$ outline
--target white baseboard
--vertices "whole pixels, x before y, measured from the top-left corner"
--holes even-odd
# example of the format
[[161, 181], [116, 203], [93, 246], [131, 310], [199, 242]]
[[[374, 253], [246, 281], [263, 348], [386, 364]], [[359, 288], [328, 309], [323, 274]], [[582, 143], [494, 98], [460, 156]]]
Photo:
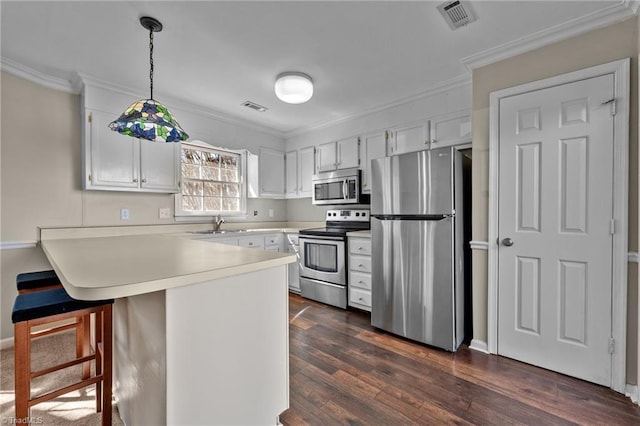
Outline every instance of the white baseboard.
[[626, 384], [625, 389], [625, 395], [631, 399], [633, 403], [638, 404], [640, 405], [640, 390], [638, 386], [639, 385], [634, 385]]
[[14, 345], [14, 341], [13, 337], [8, 337], [10, 338], [1, 339], [0, 342], [0, 350], [8, 349], [13, 347]]
[[469, 348], [477, 351], [489, 354], [487, 342], [476, 339], [472, 339], [471, 344], [470, 342]]

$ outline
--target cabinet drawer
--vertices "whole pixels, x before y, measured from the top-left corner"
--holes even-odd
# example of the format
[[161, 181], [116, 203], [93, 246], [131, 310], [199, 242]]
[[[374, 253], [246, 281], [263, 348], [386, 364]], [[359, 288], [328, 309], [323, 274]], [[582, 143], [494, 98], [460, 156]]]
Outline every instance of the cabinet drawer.
[[280, 245], [281, 239], [281, 235], [279, 234], [277, 235], [268, 235], [264, 237], [264, 242], [265, 246], [270, 245]]
[[367, 238], [359, 238], [349, 237], [349, 245], [350, 253], [360, 255], [371, 255], [371, 239]]
[[350, 288], [350, 304], [355, 304], [364, 307], [371, 308], [371, 294], [369, 291], [355, 288]]
[[264, 237], [251, 237], [247, 238], [243, 238], [239, 239], [238, 244], [238, 245], [242, 247], [255, 248], [263, 248], [264, 246]]
[[366, 272], [371, 273], [371, 257], [359, 256], [351, 255], [349, 258], [349, 269], [355, 271]]
[[355, 287], [371, 291], [371, 275], [367, 273], [356, 272], [351, 270], [349, 273], [349, 287]]

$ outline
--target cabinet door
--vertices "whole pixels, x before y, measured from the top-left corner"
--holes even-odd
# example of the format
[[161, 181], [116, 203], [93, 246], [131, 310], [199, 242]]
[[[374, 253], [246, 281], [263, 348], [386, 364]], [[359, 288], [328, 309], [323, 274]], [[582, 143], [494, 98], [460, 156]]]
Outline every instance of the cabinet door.
[[359, 166], [359, 147], [360, 137], [352, 137], [336, 141], [337, 153], [337, 157], [336, 168], [339, 169], [353, 168]]
[[259, 157], [259, 174], [260, 196], [270, 196], [280, 198], [284, 196], [285, 190], [285, 153], [267, 148], [261, 147]]
[[110, 114], [99, 111], [86, 110], [86, 127], [84, 144], [85, 154], [85, 166], [87, 177], [82, 188], [89, 189], [114, 189], [118, 190], [135, 189], [139, 188], [139, 167], [140, 161], [139, 141], [134, 138], [122, 135], [110, 129], [107, 124], [117, 118], [117, 114]]
[[363, 160], [360, 165], [361, 173], [362, 191], [365, 193], [371, 193], [371, 187], [370, 177], [371, 171], [371, 160], [386, 156], [387, 148], [387, 141], [391, 132], [385, 131], [376, 133], [363, 136], [360, 146], [360, 158]]
[[293, 198], [297, 197], [298, 193], [298, 162], [297, 151], [290, 151], [285, 154], [285, 164], [286, 168], [285, 175], [285, 194], [287, 198]]
[[315, 172], [315, 148], [312, 146], [305, 148], [299, 150], [298, 163], [298, 197], [312, 197], [312, 178]]
[[393, 142], [391, 145], [389, 155], [393, 155], [403, 153], [422, 150], [429, 148], [429, 122], [428, 122], [398, 128], [394, 129], [394, 137]]
[[318, 172], [335, 170], [337, 166], [337, 159], [336, 142], [328, 142], [330, 143], [319, 144], [317, 151], [317, 162]]
[[173, 143], [153, 142], [145, 140], [140, 140], [141, 172], [141, 176], [140, 187], [148, 191], [176, 193], [179, 191], [178, 184], [180, 177], [180, 155], [181, 143]]
[[431, 148], [443, 147], [471, 142], [471, 119], [469, 114], [456, 115], [443, 117], [438, 119], [431, 120]]

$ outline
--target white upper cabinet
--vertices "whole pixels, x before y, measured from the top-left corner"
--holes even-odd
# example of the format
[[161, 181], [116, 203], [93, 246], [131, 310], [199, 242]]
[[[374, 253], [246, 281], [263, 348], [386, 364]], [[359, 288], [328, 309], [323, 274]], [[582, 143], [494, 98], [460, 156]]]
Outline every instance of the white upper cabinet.
[[361, 171], [361, 179], [362, 191], [365, 193], [370, 193], [371, 189], [371, 160], [387, 156], [386, 155], [387, 149], [387, 142], [391, 135], [391, 132], [385, 130], [385, 131], [378, 132], [363, 136], [360, 145], [360, 157], [362, 160], [360, 167]]
[[298, 152], [294, 150], [286, 152], [285, 157], [285, 194], [287, 198], [294, 198], [298, 196], [299, 187], [298, 170]]
[[284, 197], [285, 193], [285, 153], [283, 152], [264, 147], [260, 147], [259, 154], [259, 176], [260, 196], [280, 198]]
[[118, 115], [87, 109], [85, 113], [85, 132], [83, 144], [85, 177], [83, 181], [83, 189], [174, 193], [179, 191], [179, 165], [180, 143], [163, 143], [144, 141], [122, 135], [111, 130], [108, 126]]
[[400, 127], [393, 128], [393, 137], [388, 146], [388, 155], [393, 155], [422, 150], [429, 148], [429, 141], [430, 135], [429, 130], [429, 121]]
[[312, 178], [315, 172], [315, 148], [312, 146], [298, 150], [298, 197], [312, 197]]
[[430, 136], [431, 148], [436, 148], [471, 142], [471, 119], [469, 113], [456, 113], [458, 114], [448, 115], [431, 120], [431, 129]]
[[329, 171], [357, 167], [359, 166], [359, 137], [352, 137], [322, 144], [318, 146], [317, 153], [317, 160], [318, 172]]
[[140, 156], [141, 166], [140, 185], [142, 189], [164, 192], [177, 192], [180, 179], [180, 157], [181, 143], [171, 143], [155, 142], [144, 140], [139, 140], [140, 146]]

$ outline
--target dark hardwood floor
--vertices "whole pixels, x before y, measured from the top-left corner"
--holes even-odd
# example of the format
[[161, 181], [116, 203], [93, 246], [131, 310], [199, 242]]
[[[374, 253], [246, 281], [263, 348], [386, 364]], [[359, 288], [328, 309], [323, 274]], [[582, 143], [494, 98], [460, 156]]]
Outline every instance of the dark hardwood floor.
[[640, 408], [623, 395], [606, 388], [505, 358], [474, 351], [463, 345], [456, 353], [450, 353], [406, 340], [372, 328], [368, 313], [340, 310], [290, 294], [290, 409], [280, 416], [284, 425], [320, 425], [343, 424], [351, 425], [448, 424], [573, 424], [640, 425]]

